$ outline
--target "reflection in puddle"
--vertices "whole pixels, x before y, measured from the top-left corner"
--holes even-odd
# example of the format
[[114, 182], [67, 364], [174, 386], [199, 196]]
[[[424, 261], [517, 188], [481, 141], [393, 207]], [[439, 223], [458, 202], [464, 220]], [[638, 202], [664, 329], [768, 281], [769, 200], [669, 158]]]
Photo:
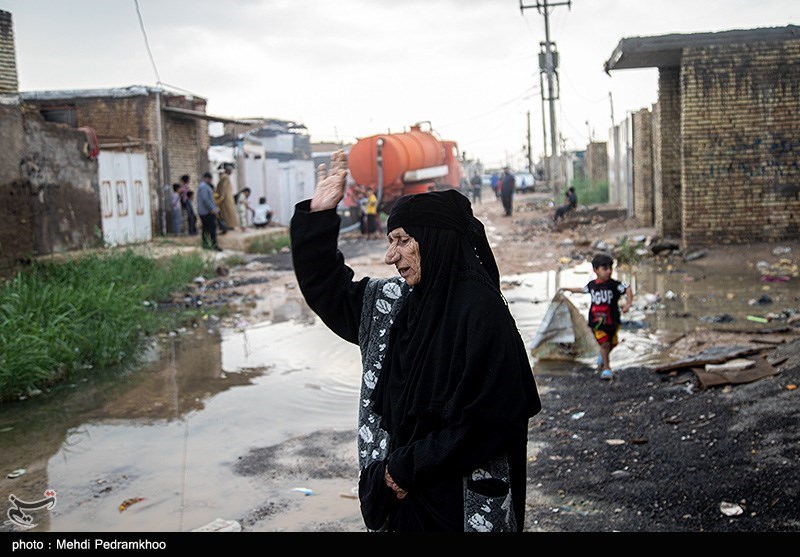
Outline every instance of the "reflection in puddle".
[[[50, 487], [59, 493], [55, 509], [37, 515], [38, 530], [69, 531], [177, 531], [194, 529], [218, 517], [240, 520], [267, 498], [257, 479], [234, 473], [235, 463], [254, 448], [269, 447], [323, 429], [347, 430], [355, 427], [359, 384], [360, 357], [357, 347], [340, 339], [319, 321], [294, 291], [285, 291], [267, 300], [269, 321], [235, 331], [211, 332], [201, 330], [166, 340], [148, 355], [151, 361], [137, 372], [64, 387], [36, 399], [0, 407], [0, 501], [11, 495], [34, 500]], [[734, 327], [754, 326], [745, 317], [767, 311], [750, 301], [768, 292], [775, 312], [793, 304], [795, 293], [792, 284], [759, 284], [757, 273], [747, 279], [731, 276], [708, 277], [687, 265], [685, 272], [617, 269], [614, 275], [635, 287], [634, 310], [623, 318], [629, 323], [620, 333], [620, 344], [613, 356], [615, 367], [654, 365], [663, 359], [664, 337], [696, 328], [702, 315], [730, 314]], [[526, 344], [533, 338], [559, 286], [582, 286], [594, 277], [589, 264], [563, 270], [502, 277], [504, 292]], [[536, 373], [572, 374], [585, 372], [570, 361], [534, 361]], [[570, 299], [584, 315], [588, 310], [588, 295], [570, 294]], [[122, 512], [117, 509], [124, 500], [140, 497], [144, 499]], [[7, 474], [22, 467], [27, 473], [12, 480]], [[593, 369], [593, 360], [580, 362]]]

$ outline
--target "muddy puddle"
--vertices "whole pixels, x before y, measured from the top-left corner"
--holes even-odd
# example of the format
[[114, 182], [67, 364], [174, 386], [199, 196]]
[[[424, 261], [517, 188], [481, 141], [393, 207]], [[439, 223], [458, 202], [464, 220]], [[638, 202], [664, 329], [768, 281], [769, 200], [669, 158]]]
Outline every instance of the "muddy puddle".
[[[265, 528], [290, 531], [301, 519], [324, 523], [326, 513], [342, 512], [354, 517], [353, 529], [359, 529], [357, 501], [348, 496], [356, 481], [355, 454], [343, 457], [345, 466], [353, 466], [352, 482], [306, 482], [301, 472], [287, 480], [269, 483], [263, 474], [242, 474], [241, 463], [262, 449], [322, 430], [349, 430], [356, 424], [360, 361], [358, 349], [333, 335], [307, 308], [296, 291], [283, 291], [274, 298], [260, 302], [262, 311], [268, 304], [270, 320], [233, 329], [199, 328], [161, 339], [148, 355], [149, 361], [137, 372], [70, 385], [20, 403], [0, 406], [0, 497], [4, 521], [11, 506], [9, 495], [27, 503], [43, 499], [45, 491], [55, 490], [55, 507], [28, 511], [34, 531], [189, 531], [222, 517], [250, 524], [272, 512], [263, 502], [276, 500], [285, 511]], [[756, 273], [745, 279], [727, 275], [711, 278], [690, 267], [678, 273], [644, 267], [632, 271], [616, 270], [616, 277], [633, 285], [637, 294], [612, 359], [616, 368], [656, 364], [668, 357], [665, 338], [701, 326], [760, 327], [746, 316], [763, 316], [795, 304], [796, 296], [792, 283], [763, 285]], [[533, 338], [555, 292], [562, 286], [582, 286], [593, 277], [588, 264], [563, 270], [504, 277], [504, 292], [526, 342]], [[535, 373], [557, 373], [575, 365], [568, 362], [535, 362]], [[584, 314], [588, 308], [588, 295], [570, 294], [570, 299]], [[734, 320], [714, 323], [700, 318], [725, 314]], [[302, 504], [310, 489], [318, 497], [313, 505]], [[2, 530], [20, 529], [7, 520]], [[763, 304], [765, 294], [772, 303]]]

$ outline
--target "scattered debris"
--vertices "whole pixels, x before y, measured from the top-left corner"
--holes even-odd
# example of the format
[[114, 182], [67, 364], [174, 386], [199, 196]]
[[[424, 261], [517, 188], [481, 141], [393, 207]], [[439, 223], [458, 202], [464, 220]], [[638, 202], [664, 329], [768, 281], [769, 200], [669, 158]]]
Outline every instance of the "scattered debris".
[[720, 503], [720, 510], [724, 515], [729, 516], [739, 516], [744, 512], [741, 506], [735, 503], [730, 503], [724, 501]]
[[679, 250], [680, 246], [677, 242], [666, 240], [651, 244], [650, 249], [654, 255], [658, 255], [663, 252], [668, 251], [670, 252]]
[[528, 345], [531, 355], [539, 359], [573, 359], [581, 355], [596, 354], [597, 350], [596, 340], [583, 315], [564, 294], [558, 292], [554, 295], [535, 336]]
[[708, 251], [704, 249], [698, 250], [686, 253], [683, 257], [684, 261], [690, 261], [698, 259], [704, 257], [708, 254]]
[[769, 321], [770, 320], [762, 317], [751, 315], [747, 315], [746, 318], [749, 321], [760, 323], [768, 323]]
[[608, 445], [615, 446], [622, 445], [626, 442], [622, 439], [606, 439], [605, 441]]
[[665, 372], [679, 369], [699, 366], [707, 364], [716, 364], [728, 361], [735, 358], [756, 353], [761, 351], [764, 347], [748, 346], [715, 346], [702, 351], [695, 355], [684, 358], [656, 367], [654, 371], [661, 372]]
[[779, 371], [765, 359], [763, 355], [758, 355], [753, 358], [746, 358], [745, 360], [753, 364], [743, 368], [739, 364], [726, 367], [724, 363], [720, 368], [709, 370], [707, 365], [705, 369], [692, 368], [692, 372], [697, 376], [701, 390], [714, 386], [733, 384], [740, 384], [753, 382], [771, 376], [777, 375]]
[[719, 314], [715, 315], [703, 316], [699, 318], [701, 321], [713, 323], [727, 323], [735, 321], [734, 317], [728, 314]]
[[240, 523], [234, 520], [227, 520], [220, 518], [216, 518], [215, 520], [201, 527], [191, 530], [193, 532], [241, 532], [242, 530]]
[[7, 478], [12, 479], [19, 477], [25, 474], [26, 473], [26, 469], [21, 468], [19, 469], [14, 470], [7, 475]]
[[298, 488], [293, 488], [289, 491], [297, 492], [301, 493], [307, 496], [313, 495], [313, 490], [312, 490], [308, 488], [300, 487], [296, 487]]
[[140, 497], [131, 498], [127, 499], [120, 504], [118, 508], [119, 512], [122, 512], [126, 510], [131, 506], [135, 504], [144, 500], [146, 498]]
[[720, 373], [732, 371], [739, 371], [755, 367], [756, 363], [752, 360], [744, 358], [736, 358], [720, 364], [706, 364], [704, 368], [705, 372], [718, 372]]

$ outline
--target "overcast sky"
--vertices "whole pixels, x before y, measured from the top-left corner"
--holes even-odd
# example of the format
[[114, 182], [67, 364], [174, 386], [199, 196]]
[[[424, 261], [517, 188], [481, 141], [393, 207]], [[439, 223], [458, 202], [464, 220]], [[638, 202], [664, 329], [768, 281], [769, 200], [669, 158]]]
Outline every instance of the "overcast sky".
[[[439, 137], [456, 141], [462, 151], [490, 166], [510, 163], [520, 168], [526, 165], [522, 150], [527, 141], [527, 112], [530, 116], [534, 159], [538, 159], [544, 147], [538, 65], [539, 42], [545, 39], [544, 18], [533, 0], [523, 0], [524, 12], [518, 0], [139, 0], [138, 5], [155, 64], [149, 58], [134, 0], [0, 0], [0, 9], [12, 13], [20, 87], [22, 91], [121, 87], [162, 83], [207, 98], [207, 113], [229, 117], [270, 117], [305, 123], [313, 141], [347, 140], [388, 131], [403, 131], [417, 121], [429, 122]], [[657, 69], [619, 70], [605, 75], [603, 65], [623, 37], [787, 26], [800, 23], [800, 3], [796, 0], [573, 0], [570, 6], [551, 7], [550, 30], [560, 55], [560, 99], [557, 106], [558, 127], [568, 149], [584, 149], [591, 134], [595, 140], [607, 141], [613, 100], [614, 121], [620, 122], [628, 112], [649, 106], [657, 99]]]

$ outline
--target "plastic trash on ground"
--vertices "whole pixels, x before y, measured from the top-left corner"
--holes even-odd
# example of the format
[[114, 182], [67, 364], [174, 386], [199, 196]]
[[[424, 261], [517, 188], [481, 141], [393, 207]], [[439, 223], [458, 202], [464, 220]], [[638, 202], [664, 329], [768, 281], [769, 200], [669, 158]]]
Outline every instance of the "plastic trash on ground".
[[192, 532], [239, 532], [243, 530], [241, 526], [236, 520], [227, 520], [220, 518], [216, 518], [215, 520], [203, 526], [192, 530]]
[[535, 336], [529, 344], [529, 349], [532, 356], [542, 360], [571, 360], [581, 357], [594, 356], [598, 350], [594, 334], [588, 326], [586, 319], [564, 294], [557, 292], [553, 298], [539, 327]]

